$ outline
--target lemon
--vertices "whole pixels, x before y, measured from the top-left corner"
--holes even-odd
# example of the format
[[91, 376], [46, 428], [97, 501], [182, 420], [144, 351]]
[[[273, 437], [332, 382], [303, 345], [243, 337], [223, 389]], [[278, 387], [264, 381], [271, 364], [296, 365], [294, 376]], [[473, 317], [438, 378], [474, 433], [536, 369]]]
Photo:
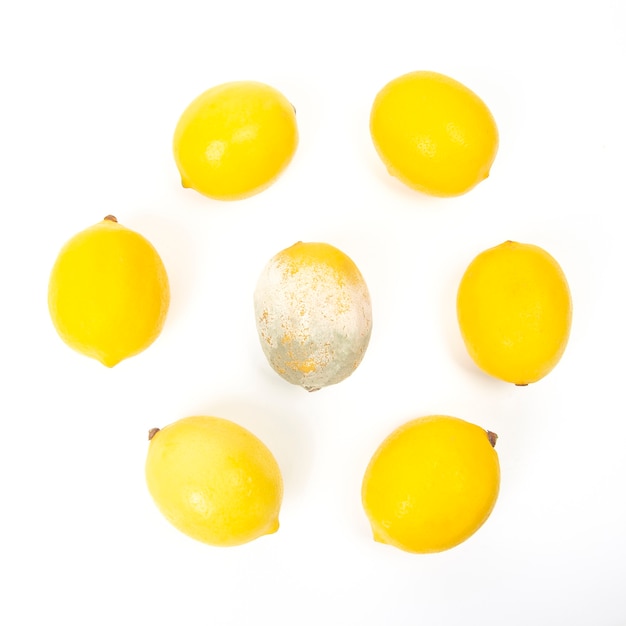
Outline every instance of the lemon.
[[519, 385], [524, 385], [538, 381], [547, 375], [561, 359], [569, 339], [572, 317], [572, 300], [567, 280], [563, 271], [557, 262], [548, 252], [536, 245], [507, 241], [479, 254], [469, 265], [461, 279], [457, 294], [457, 313], [460, 330], [470, 356], [479, 367], [493, 377]]
[[411, 420], [395, 430], [381, 443], [368, 464], [362, 483], [362, 502], [376, 541], [413, 553], [429, 553], [447, 550], [465, 541], [481, 527], [493, 510], [499, 493], [500, 473], [498, 457], [494, 448], [496, 436], [475, 425], [455, 417], [440, 415], [432, 415]]
[[298, 144], [298, 132], [294, 108], [281, 92], [268, 85], [252, 81], [239, 81], [221, 84], [206, 91], [192, 101], [181, 116], [175, 130], [173, 145], [175, 159], [183, 185], [211, 198], [221, 200], [238, 200], [260, 192], [272, 184], [291, 162]]
[[484, 102], [470, 89], [450, 77], [432, 71], [416, 71], [398, 77], [386, 84], [375, 97], [370, 113], [370, 132], [375, 148], [390, 174], [412, 188], [433, 196], [456, 196], [466, 193], [488, 176], [498, 148], [499, 136], [495, 120]]
[[199, 541], [216, 546], [236, 546], [277, 531], [279, 526], [278, 518], [283, 494], [282, 476], [278, 464], [269, 449], [252, 432], [229, 420], [211, 416], [194, 416], [181, 419], [163, 428], [150, 430], [150, 441], [145, 470], [148, 489], [159, 510], [172, 525], [185, 534]]
[[260, 276], [254, 294], [254, 307], [258, 334], [263, 351], [271, 367], [287, 381], [312, 391], [340, 382], [352, 374], [363, 359], [369, 342], [372, 326], [372, 315], [370, 295], [364, 279], [354, 262], [343, 252], [330, 244], [317, 242], [299, 242], [277, 254], [267, 263]]
[[94, 358], [109, 367], [144, 350], [154, 342], [161, 332], [166, 318], [170, 299], [168, 276], [160, 256], [150, 242], [141, 235], [119, 224], [113, 215], [73, 236], [62, 248], [57, 257], [49, 279], [48, 302], [51, 319], [60, 337], [71, 347], [84, 355]]

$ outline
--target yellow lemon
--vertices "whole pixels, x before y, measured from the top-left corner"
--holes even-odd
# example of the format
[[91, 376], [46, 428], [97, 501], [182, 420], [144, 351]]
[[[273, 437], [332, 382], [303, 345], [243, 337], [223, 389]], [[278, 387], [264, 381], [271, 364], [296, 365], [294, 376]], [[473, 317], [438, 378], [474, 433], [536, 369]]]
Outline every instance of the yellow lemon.
[[380, 445], [369, 462], [362, 482], [362, 502], [376, 541], [413, 553], [426, 553], [439, 552], [457, 546], [476, 532], [488, 518], [494, 508], [499, 491], [500, 473], [498, 457], [494, 448], [496, 435], [468, 422], [451, 416], [433, 415], [412, 420], [392, 432]]
[[369, 342], [372, 326], [371, 300], [367, 286], [357, 266], [345, 253], [330, 244], [315, 242], [299, 242], [274, 256], [267, 264], [260, 275], [254, 294], [254, 305], [258, 335], [264, 353], [273, 369], [287, 381], [311, 391], [342, 381], [353, 373], [363, 358]]
[[536, 245], [508, 241], [480, 253], [470, 264], [461, 279], [457, 294], [457, 313], [460, 330], [470, 356], [481, 369], [499, 379], [520, 385], [536, 382], [548, 374], [561, 359], [568, 341], [572, 318], [572, 302], [569, 287], [563, 270], [550, 254]]
[[494, 118], [485, 104], [473, 91], [450, 77], [432, 71], [417, 71], [400, 76], [384, 86], [376, 96], [370, 113], [370, 131], [375, 148], [390, 174], [412, 188], [433, 196], [454, 196], [466, 193], [488, 176], [498, 148], [499, 136]]
[[239, 81], [218, 85], [202, 93], [185, 110], [179, 120], [174, 135], [174, 155], [183, 185], [211, 198], [221, 200], [238, 200], [260, 192], [272, 184], [286, 168], [292, 159], [298, 145], [298, 132], [294, 107], [278, 90], [265, 84], [252, 81]]
[[162, 331], [169, 305], [170, 297], [168, 277], [162, 261], [152, 244], [141, 235], [119, 224], [114, 216], [107, 216], [103, 221], [73, 236], [62, 248], [54, 264], [49, 281], [48, 297], [49, 313], [59, 335], [70, 347], [111, 367], [123, 360], [139, 353], [152, 344]]
[[215, 546], [235, 546], [278, 531], [278, 519], [283, 493], [282, 477], [278, 464], [269, 449], [252, 433], [238, 424], [222, 418], [209, 416], [194, 416], [181, 419], [163, 428], [150, 430], [150, 441], [145, 470], [148, 489], [158, 508], [168, 521], [180, 531], [197, 540]]

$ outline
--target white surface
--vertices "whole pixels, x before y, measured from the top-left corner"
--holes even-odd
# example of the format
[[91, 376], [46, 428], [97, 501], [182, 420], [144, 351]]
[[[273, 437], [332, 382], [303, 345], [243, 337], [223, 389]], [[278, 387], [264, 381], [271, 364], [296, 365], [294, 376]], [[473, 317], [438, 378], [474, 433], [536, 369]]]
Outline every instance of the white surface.
[[[623, 288], [625, 260], [623, 237], [625, 11], [623, 2], [402, 2], [394, 0], [373, 4], [321, 0], [307, 5], [277, 0], [261, 2], [59, 2], [4, 3], [0, 16], [3, 97], [0, 106], [2, 324], [0, 328], [3, 366], [0, 420], [2, 624], [213, 624], [221, 626], [319, 624], [619, 626], [626, 623], [626, 534]], [[489, 521], [473, 538], [452, 551], [430, 556], [411, 555], [373, 542], [360, 503], [360, 479], [371, 454], [386, 433], [413, 416], [447, 412], [497, 431], [502, 474], [501, 496]], [[197, 412], [227, 417], [253, 430], [274, 451], [284, 473], [285, 493], [279, 533], [237, 548], [215, 549], [193, 541], [166, 524], [150, 500], [142, 477], [149, 429]], [[313, 395], [284, 382], [268, 367], [257, 341], [251, 297], [260, 270], [273, 254], [298, 240], [322, 240], [337, 246], [355, 259], [371, 290], [375, 323], [368, 353], [354, 376]], [[172, 305], [164, 333], [148, 351], [110, 370], [69, 350], [56, 335], [47, 316], [47, 274], [63, 241], [110, 213], [151, 240], [166, 262], [172, 285]], [[537, 385], [519, 389], [487, 378], [469, 363], [456, 328], [454, 301], [459, 276], [475, 254], [508, 238], [540, 244], [556, 257], [569, 277], [575, 308], [571, 342], [558, 368]], [[488, 103], [500, 127], [501, 147], [489, 179], [464, 197], [442, 201], [419, 196], [388, 177], [371, 146], [368, 127], [369, 106], [379, 88], [393, 77], [416, 68], [442, 71], [467, 84]], [[287, 173], [267, 192], [239, 203], [219, 204], [180, 187], [171, 152], [171, 138], [178, 116], [191, 99], [213, 84], [241, 78], [265, 81], [283, 91], [297, 107], [301, 145]]]

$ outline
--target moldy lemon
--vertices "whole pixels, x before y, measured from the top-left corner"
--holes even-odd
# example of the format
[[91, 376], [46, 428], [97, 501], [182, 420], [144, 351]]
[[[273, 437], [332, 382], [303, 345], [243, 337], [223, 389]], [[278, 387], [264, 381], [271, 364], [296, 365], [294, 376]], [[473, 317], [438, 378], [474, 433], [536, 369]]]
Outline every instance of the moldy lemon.
[[413, 553], [429, 553], [447, 550], [465, 541], [481, 527], [491, 514], [498, 496], [500, 483], [500, 467], [495, 447], [496, 435], [458, 418], [442, 415], [432, 415], [411, 420], [395, 430], [381, 443], [368, 464], [362, 483], [362, 503], [376, 541]]
[[372, 314], [370, 296], [367, 286], [357, 266], [345, 253], [330, 244], [315, 242], [299, 242], [274, 256], [267, 264], [260, 275], [254, 294], [254, 307], [258, 334], [263, 351], [272, 368], [287, 381], [311, 391], [342, 381], [353, 373], [363, 358], [369, 342], [372, 326]]
[[182, 114], [175, 129], [173, 145], [175, 159], [183, 185], [211, 198], [222, 200], [238, 200], [260, 192], [272, 184], [286, 168], [294, 156], [298, 143], [298, 132], [294, 108], [281, 92], [268, 85], [253, 81], [238, 81], [221, 84], [206, 91], [193, 100]]
[[375, 148], [390, 174], [412, 188], [433, 196], [456, 196], [467, 192], [487, 177], [498, 150], [499, 136], [495, 121], [489, 109], [477, 95], [463, 84], [445, 75], [429, 71], [415, 71], [396, 78], [383, 87], [375, 97], [370, 114], [370, 132]]
[[48, 298], [49, 313], [59, 335], [70, 347], [111, 367], [123, 360], [139, 353], [152, 344], [161, 333], [169, 307], [170, 291], [166, 270], [156, 249], [145, 237], [119, 224], [114, 216], [107, 216], [103, 220], [72, 237], [62, 248], [55, 262], [49, 279]]
[[270, 450], [252, 432], [229, 420], [212, 416], [194, 416], [181, 419], [161, 429], [151, 429], [149, 436], [150, 442], [145, 468], [148, 490], [159, 510], [172, 525], [188, 536], [204, 543], [222, 547], [239, 545], [278, 531], [278, 520], [283, 494], [283, 483], [280, 469]]
[[526, 385], [540, 380], [552, 370], [562, 357], [568, 341], [572, 319], [572, 302], [568, 283], [563, 271], [557, 262], [548, 252], [536, 245], [507, 241], [479, 254], [468, 266], [459, 284], [457, 295], [457, 317], [463, 340], [472, 359], [482, 370], [499, 379], [519, 385]]

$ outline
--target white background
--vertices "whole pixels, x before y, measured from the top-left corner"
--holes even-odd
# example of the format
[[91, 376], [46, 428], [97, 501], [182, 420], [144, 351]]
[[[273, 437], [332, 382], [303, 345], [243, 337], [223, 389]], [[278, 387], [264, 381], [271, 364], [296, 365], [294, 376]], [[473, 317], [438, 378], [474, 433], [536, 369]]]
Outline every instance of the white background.
[[[1, 308], [0, 481], [0, 622], [9, 626], [40, 624], [373, 625], [626, 625], [626, 412], [624, 406], [624, 190], [626, 11], [621, 0], [585, 2], [346, 2], [326, 0], [305, 4], [283, 1], [82, 2], [4, 2], [0, 14], [2, 93], [0, 104]], [[413, 417], [434, 413], [453, 414], [497, 432], [502, 481], [499, 502], [487, 523], [467, 542], [449, 552], [419, 557], [373, 542], [360, 502], [361, 477], [372, 452], [391, 430]], [[285, 492], [278, 533], [236, 548], [216, 549], [189, 539], [165, 522], [150, 499], [143, 477], [148, 429], [201, 413], [223, 416], [249, 428], [272, 449], [284, 473]], [[375, 326], [368, 352], [354, 376], [312, 395], [283, 381], [266, 364], [256, 337], [251, 297], [257, 278], [269, 257], [298, 240], [331, 242], [352, 257], [369, 283]], [[148, 238], [159, 251], [169, 272], [173, 300], [164, 332], [149, 350], [110, 369], [69, 350], [58, 338], [47, 315], [47, 281], [56, 254], [66, 239], [110, 213]], [[489, 378], [474, 368], [462, 345], [455, 319], [455, 291], [465, 267], [478, 252], [508, 239], [540, 244], [558, 260], [569, 279], [574, 303], [573, 331], [564, 359], [546, 379], [520, 389]], [[489, 178], [463, 197], [436, 200], [413, 192], [388, 176], [371, 145], [367, 121], [373, 96], [390, 79], [417, 68], [443, 72], [468, 85], [490, 106], [500, 129], [500, 149]], [[174, 126], [189, 101], [214, 84], [237, 79], [257, 79], [279, 88], [296, 106], [301, 140], [295, 159], [277, 183], [258, 196], [236, 203], [214, 202], [180, 186], [170, 147]]]

